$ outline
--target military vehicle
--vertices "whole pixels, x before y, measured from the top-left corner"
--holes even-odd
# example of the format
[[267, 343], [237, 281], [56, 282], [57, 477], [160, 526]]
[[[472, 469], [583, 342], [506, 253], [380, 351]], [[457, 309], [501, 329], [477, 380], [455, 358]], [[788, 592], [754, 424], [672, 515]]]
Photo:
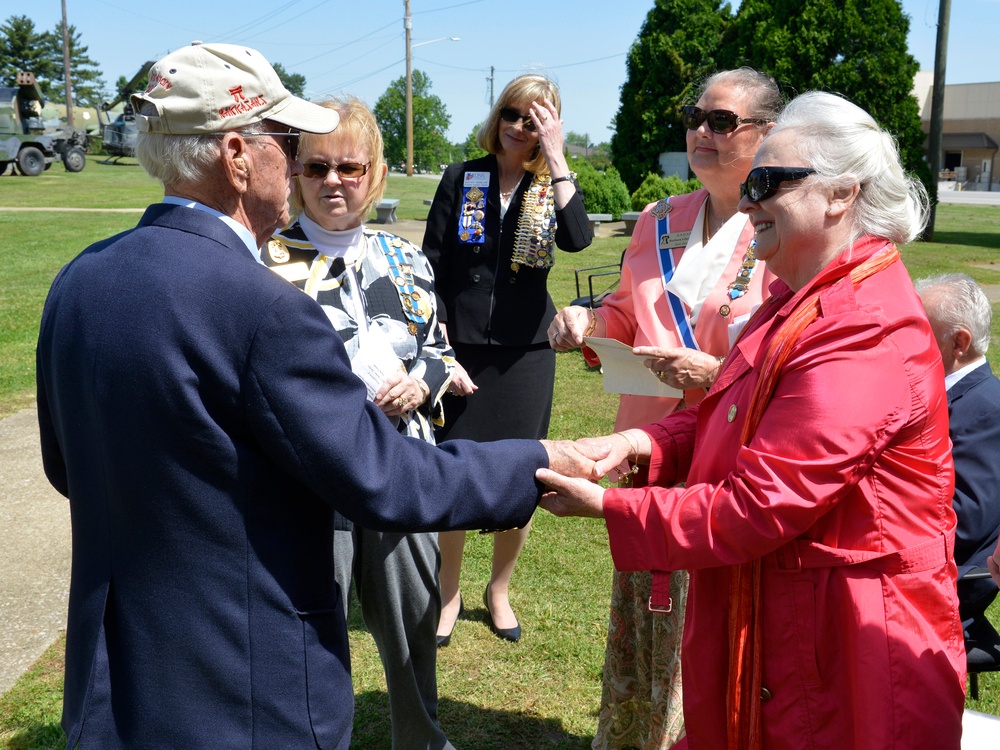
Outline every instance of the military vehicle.
[[37, 176], [60, 159], [68, 172], [80, 172], [86, 163], [85, 155], [88, 143], [88, 134], [84, 131], [63, 126], [47, 127], [42, 116], [44, 100], [34, 74], [29, 72], [19, 72], [16, 78], [16, 86], [8, 87], [0, 86], [0, 174], [4, 173], [12, 163], [21, 174], [28, 176]]
[[135, 145], [138, 131], [129, 98], [133, 92], [145, 87], [148, 73], [155, 61], [147, 61], [130, 81], [126, 83], [121, 93], [113, 101], [104, 103], [101, 108], [106, 113], [120, 103], [124, 103], [124, 109], [114, 120], [104, 125], [102, 132], [102, 145], [105, 152], [115, 160], [119, 158], [133, 156], [135, 152]]

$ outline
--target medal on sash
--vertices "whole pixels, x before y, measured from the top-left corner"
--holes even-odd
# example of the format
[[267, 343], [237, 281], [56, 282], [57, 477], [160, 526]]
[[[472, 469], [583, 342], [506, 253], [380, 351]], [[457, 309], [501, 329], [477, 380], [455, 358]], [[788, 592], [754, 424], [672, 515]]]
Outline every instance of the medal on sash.
[[458, 224], [458, 235], [460, 243], [467, 244], [482, 244], [485, 240], [485, 228], [484, 223], [486, 202], [488, 193], [490, 176], [490, 172], [466, 172], [464, 178], [462, 204]]
[[[669, 214], [672, 209], [668, 199], [660, 199], [651, 211], [657, 222], [656, 249], [665, 286], [671, 280], [676, 269], [672, 250], [683, 245], [679, 244], [681, 232], [671, 235], [669, 225]], [[665, 287], [664, 291], [670, 312], [682, 343], [688, 348], [699, 350], [687, 312], [682, 301]], [[686, 246], [687, 237], [685, 237], [683, 247]]]
[[431, 308], [428, 294], [415, 286], [412, 265], [405, 262], [405, 257], [402, 251], [403, 243], [399, 237], [393, 237], [391, 241], [384, 234], [378, 234], [377, 238], [389, 265], [390, 274], [399, 294], [404, 313], [408, 320], [407, 329], [411, 335], [416, 335], [420, 325], [426, 324], [431, 314]]
[[[752, 239], [743, 258], [741, 266], [737, 273], [736, 277], [727, 287], [727, 295], [731, 303], [746, 294], [757, 264], [755, 253], [756, 240]], [[719, 314], [724, 317], [729, 317], [731, 310], [730, 304], [725, 303], [719, 307]]]

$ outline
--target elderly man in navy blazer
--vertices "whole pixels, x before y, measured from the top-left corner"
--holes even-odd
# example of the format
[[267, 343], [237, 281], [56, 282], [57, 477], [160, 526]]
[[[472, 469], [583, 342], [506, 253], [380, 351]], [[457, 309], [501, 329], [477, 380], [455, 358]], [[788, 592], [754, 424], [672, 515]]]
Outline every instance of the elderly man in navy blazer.
[[978, 632], [986, 623], [985, 610], [998, 594], [997, 585], [989, 579], [961, 581], [961, 576], [973, 568], [987, 566], [987, 561], [997, 545], [1000, 534], [1000, 381], [992, 372], [985, 355], [990, 342], [992, 316], [991, 305], [982, 289], [967, 274], [946, 274], [917, 281], [916, 285], [942, 354], [947, 392], [956, 479], [954, 505], [958, 521], [955, 546], [955, 559], [959, 569], [960, 612], [968, 646], [974, 648]]
[[370, 402], [322, 308], [257, 261], [260, 245], [288, 220], [289, 178], [303, 169], [296, 156], [298, 132], [331, 132], [338, 114], [290, 95], [259, 52], [231, 45], [197, 43], [164, 57], [150, 71], [148, 89], [132, 99], [140, 131], [136, 154], [146, 170], [164, 184], [164, 202], [149, 207], [136, 228], [89, 247], [58, 274], [45, 305], [37, 350], [38, 409], [45, 471], [53, 485], [70, 499], [73, 534], [73, 559], [67, 639], [63, 724], [70, 748], [347, 748], [354, 711], [344, 613], [333, 575], [333, 509], [369, 528], [408, 531], [522, 526], [529, 521], [540, 493], [533, 472], [551, 462], [562, 473], [588, 474], [593, 464], [568, 444], [536, 441], [453, 442], [439, 448], [403, 437]]

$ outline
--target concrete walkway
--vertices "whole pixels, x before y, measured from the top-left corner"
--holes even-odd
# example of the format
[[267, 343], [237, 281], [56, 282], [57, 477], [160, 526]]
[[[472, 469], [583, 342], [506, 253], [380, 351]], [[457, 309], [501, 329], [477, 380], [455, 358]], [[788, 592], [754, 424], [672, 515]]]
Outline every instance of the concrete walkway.
[[9, 689], [65, 629], [71, 557], [70, 517], [68, 501], [52, 489], [44, 475], [41, 464], [36, 410], [26, 409], [0, 421], [0, 694]]

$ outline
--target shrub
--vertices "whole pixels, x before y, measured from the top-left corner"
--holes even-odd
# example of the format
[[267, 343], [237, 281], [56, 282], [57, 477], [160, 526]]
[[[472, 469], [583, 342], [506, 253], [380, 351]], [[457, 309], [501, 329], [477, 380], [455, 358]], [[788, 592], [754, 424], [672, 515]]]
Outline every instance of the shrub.
[[583, 193], [585, 208], [588, 213], [611, 214], [615, 221], [619, 220], [623, 212], [630, 210], [631, 205], [627, 188], [615, 167], [610, 167], [604, 172], [600, 172], [583, 159], [572, 159], [570, 165], [571, 170], [577, 173], [577, 180]]
[[702, 187], [700, 181], [695, 178], [685, 181], [674, 175], [665, 178], [649, 172], [641, 185], [631, 194], [631, 206], [633, 211], [642, 211], [648, 204], [669, 196], [678, 195], [694, 191]]

